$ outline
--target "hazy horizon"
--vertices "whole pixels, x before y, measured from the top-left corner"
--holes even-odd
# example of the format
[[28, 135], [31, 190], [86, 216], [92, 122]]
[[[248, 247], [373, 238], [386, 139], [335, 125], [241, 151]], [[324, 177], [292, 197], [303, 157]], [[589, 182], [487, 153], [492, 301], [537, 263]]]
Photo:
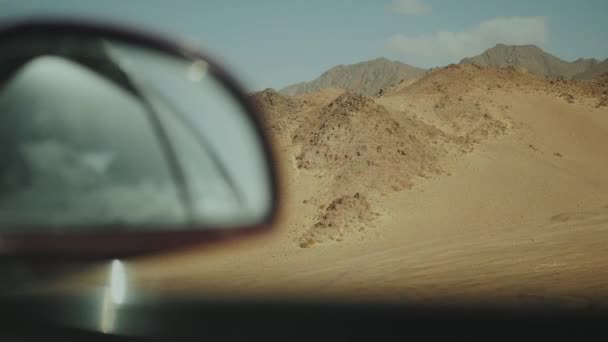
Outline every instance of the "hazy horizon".
[[234, 70], [249, 90], [272, 88], [279, 89], [294, 83], [311, 80], [333, 66], [351, 64], [382, 57], [423, 68], [436, 67], [458, 62], [461, 58], [476, 55], [500, 43], [514, 45], [533, 44], [564, 60], [571, 61], [581, 58], [594, 58], [601, 61], [608, 57], [608, 23], [605, 19], [608, 9], [608, 2], [596, 0], [589, 0], [580, 2], [543, 0], [532, 3], [520, 0], [510, 2], [469, 0], [457, 2], [432, 0], [338, 1], [327, 2], [319, 0], [292, 2], [270, 0], [255, 2], [210, 0], [206, 1], [181, 0], [170, 3], [158, 0], [124, 2], [113, 0], [96, 3], [70, 0], [43, 1], [39, 0], [0, 1], [2, 19], [49, 15], [72, 16], [122, 22], [167, 33], [200, 44]]

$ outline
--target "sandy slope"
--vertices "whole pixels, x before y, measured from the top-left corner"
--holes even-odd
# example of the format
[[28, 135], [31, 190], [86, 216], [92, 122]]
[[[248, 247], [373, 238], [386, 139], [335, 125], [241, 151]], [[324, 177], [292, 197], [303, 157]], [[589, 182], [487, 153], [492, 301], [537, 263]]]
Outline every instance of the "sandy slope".
[[[596, 107], [601, 94], [591, 85], [567, 85], [573, 99], [562, 97], [564, 88], [515, 70], [479, 70], [468, 65], [437, 70], [416, 83], [387, 91], [382, 98], [361, 98], [334, 92], [308, 96], [306, 104], [286, 118], [269, 119], [281, 127], [276, 134], [286, 188], [283, 217], [273, 234], [227, 246], [143, 259], [130, 263], [132, 284], [135, 289], [179, 293], [273, 296], [326, 297], [359, 300], [371, 299], [456, 302], [470, 300], [485, 302], [500, 300], [510, 304], [556, 303], [560, 305], [601, 305], [608, 296], [608, 161], [608, 107]], [[76, 283], [94, 284], [103, 280], [90, 275], [78, 277]], [[374, 142], [384, 143], [384, 151], [376, 152]], [[292, 137], [306, 133], [304, 139]], [[366, 165], [370, 159], [377, 167]]]

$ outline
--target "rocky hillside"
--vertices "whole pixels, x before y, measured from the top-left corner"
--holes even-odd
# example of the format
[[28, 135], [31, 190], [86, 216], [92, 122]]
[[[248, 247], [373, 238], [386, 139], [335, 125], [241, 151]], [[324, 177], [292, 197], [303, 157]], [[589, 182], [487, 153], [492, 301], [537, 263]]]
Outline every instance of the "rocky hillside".
[[372, 97], [330, 88], [295, 96], [288, 96], [269, 89], [254, 95], [254, 99], [265, 114], [266, 125], [281, 151], [280, 165], [286, 169], [298, 190], [294, 206], [308, 215], [298, 221], [298, 227], [292, 233], [296, 244], [305, 247], [363, 237], [385, 217], [382, 197], [411, 189], [422, 179], [449, 174], [448, 162], [474, 151], [479, 143], [509, 133], [521, 124], [512, 121], [509, 100], [513, 94], [534, 94], [550, 98], [558, 103], [583, 105], [587, 108], [600, 108], [608, 105], [608, 77], [585, 81], [546, 78], [516, 67], [494, 68], [463, 64], [434, 69], [414, 82], [400, 82], [384, 89], [381, 95]]
[[319, 77], [313, 81], [294, 84], [282, 89], [280, 92], [289, 95], [296, 95], [313, 92], [321, 89], [330, 88], [337, 88], [346, 90], [355, 93], [369, 96], [377, 94], [381, 89], [404, 80], [414, 79], [425, 73], [424, 69], [415, 67], [396, 61], [392, 61], [385, 58], [378, 58], [373, 60], [350, 65], [340, 65], [332, 68], [325, 72]]
[[499, 44], [477, 56], [462, 59], [459, 64], [475, 64], [480, 66], [493, 67], [506, 67], [508, 66], [525, 68], [531, 73], [538, 75], [552, 77], [562, 77], [567, 79], [571, 79], [595, 67], [599, 62], [594, 59], [586, 59], [580, 58], [573, 62], [565, 61], [544, 51], [535, 45], [522, 45], [516, 46]]

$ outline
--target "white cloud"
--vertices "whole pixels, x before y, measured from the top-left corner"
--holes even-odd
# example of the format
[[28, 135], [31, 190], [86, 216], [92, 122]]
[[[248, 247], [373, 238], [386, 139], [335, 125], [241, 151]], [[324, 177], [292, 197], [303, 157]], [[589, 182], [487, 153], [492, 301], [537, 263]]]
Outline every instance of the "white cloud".
[[431, 6], [427, 4], [422, 0], [393, 0], [389, 7], [393, 12], [398, 13], [404, 15], [414, 15], [412, 16], [430, 14], [432, 10]]
[[463, 31], [440, 31], [430, 34], [411, 36], [399, 34], [393, 35], [388, 39], [387, 44], [390, 49], [407, 57], [416, 58], [424, 58], [428, 60], [445, 62], [446, 60], [456, 62], [465, 57], [476, 55], [499, 43], [513, 45], [534, 44], [542, 47], [548, 41], [548, 32], [547, 21], [545, 17], [497, 17], [480, 23], [475, 26]]

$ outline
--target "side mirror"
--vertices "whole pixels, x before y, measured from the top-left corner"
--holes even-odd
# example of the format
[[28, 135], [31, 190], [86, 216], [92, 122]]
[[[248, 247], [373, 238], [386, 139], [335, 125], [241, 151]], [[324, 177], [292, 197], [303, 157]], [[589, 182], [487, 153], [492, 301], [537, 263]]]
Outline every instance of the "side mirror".
[[0, 205], [0, 255], [73, 256], [96, 258], [113, 258], [232, 238], [268, 228], [277, 214], [278, 184], [270, 147], [254, 105], [229, 74], [210, 58], [186, 46], [147, 34], [109, 26], [71, 22], [36, 22], [21, 23], [0, 29]]

